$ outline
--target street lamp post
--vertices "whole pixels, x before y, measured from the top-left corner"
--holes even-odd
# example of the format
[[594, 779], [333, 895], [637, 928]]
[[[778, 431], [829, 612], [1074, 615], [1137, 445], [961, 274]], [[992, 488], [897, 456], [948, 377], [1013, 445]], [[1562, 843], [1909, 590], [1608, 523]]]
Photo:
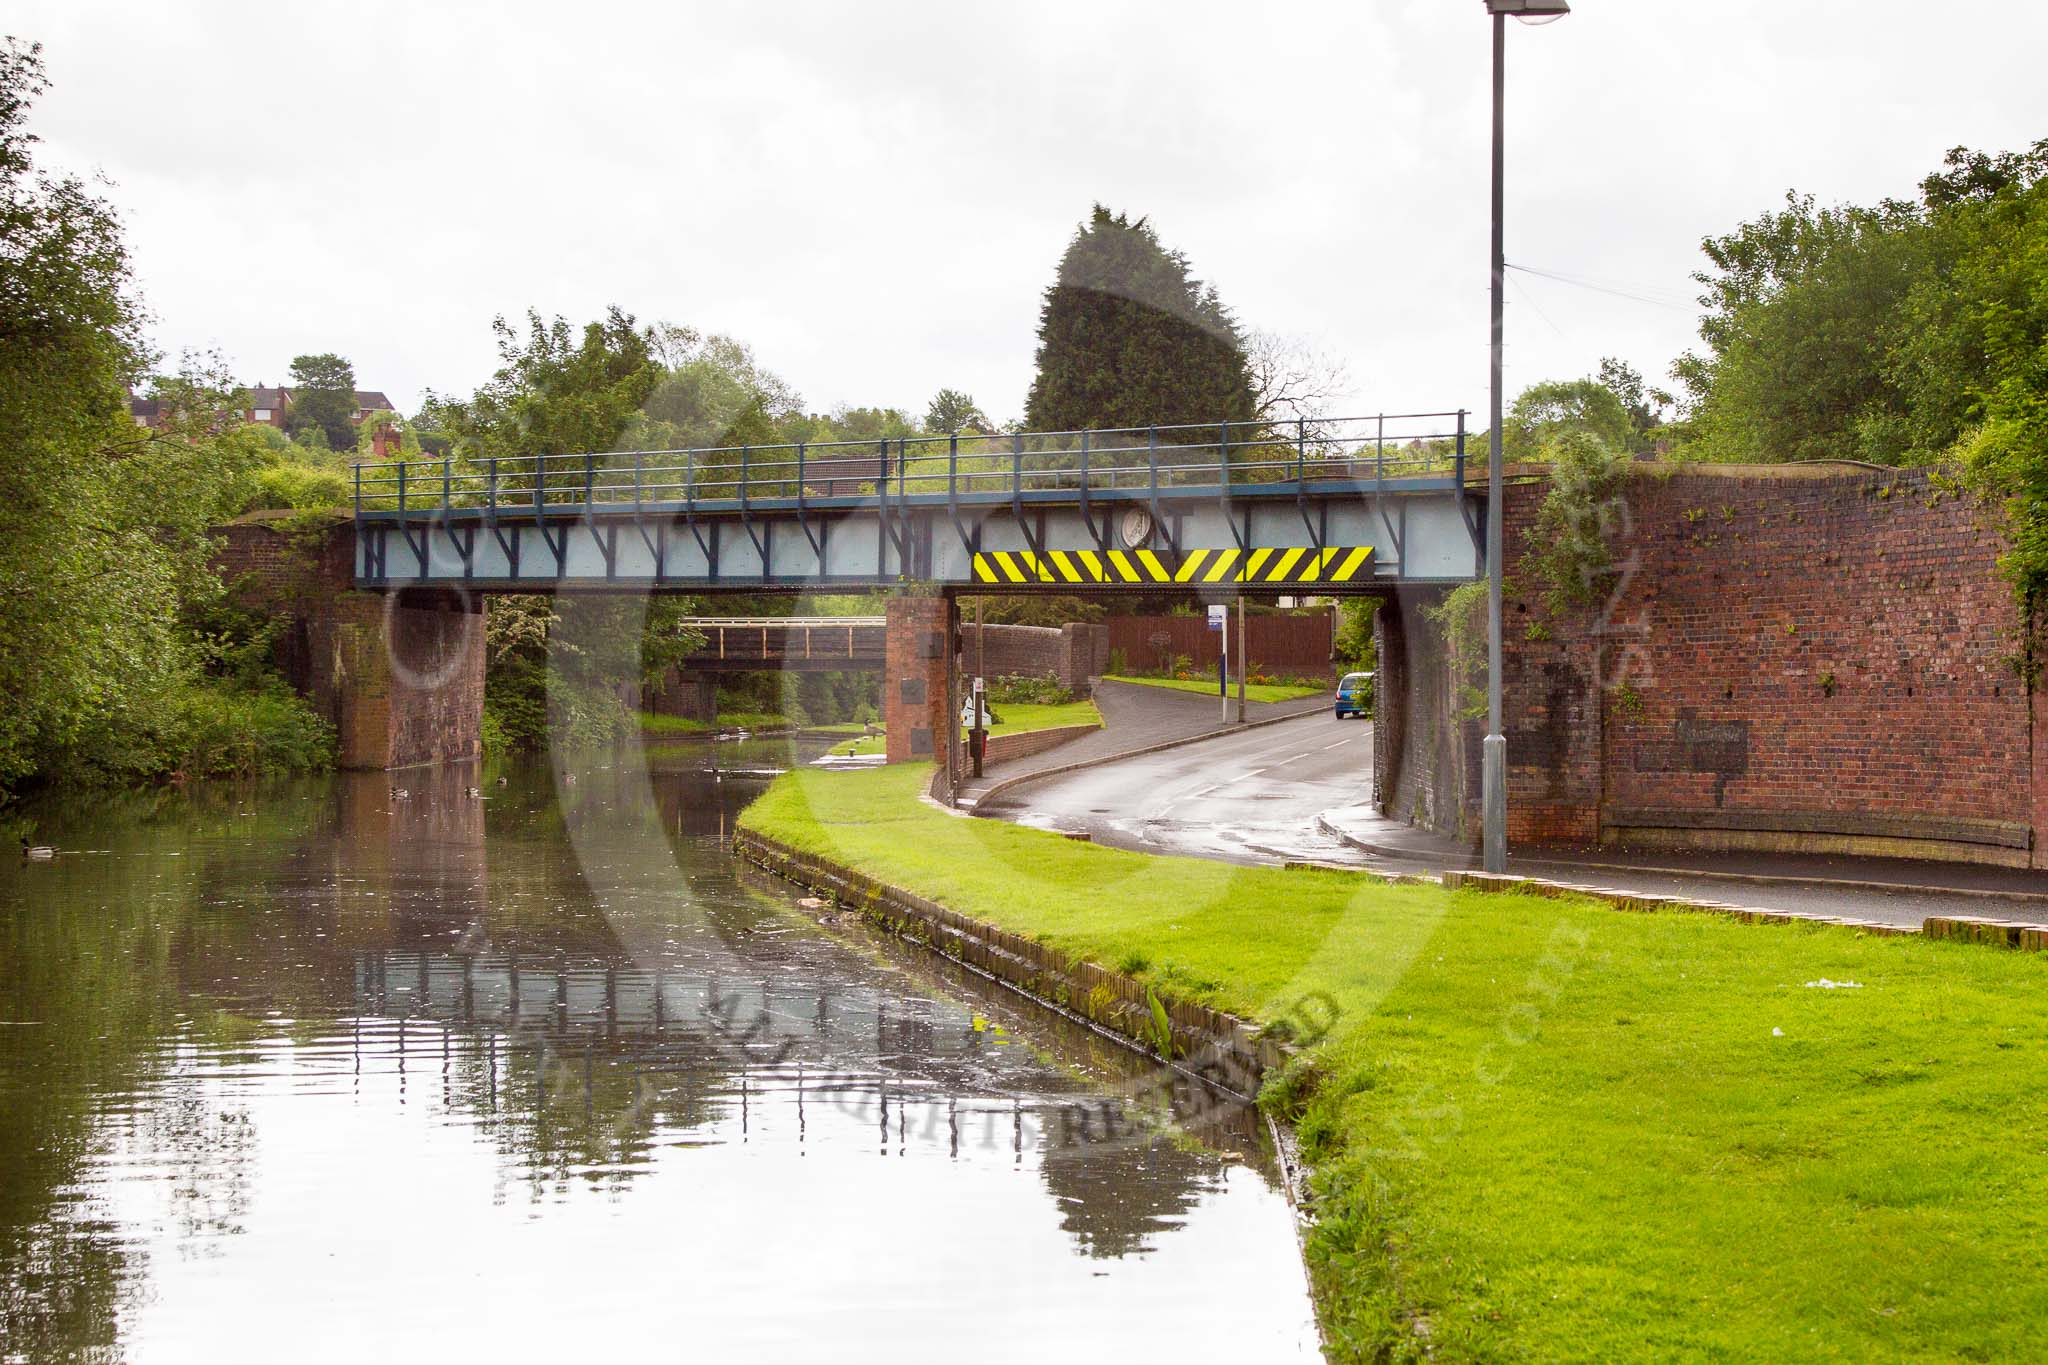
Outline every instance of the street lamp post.
[[1491, 303], [1489, 475], [1486, 555], [1488, 582], [1488, 732], [1483, 741], [1482, 783], [1483, 866], [1490, 873], [1506, 872], [1506, 742], [1503, 730], [1502, 674], [1503, 660], [1503, 327], [1505, 270], [1504, 247], [1504, 101], [1505, 21], [1510, 15], [1530, 24], [1547, 23], [1569, 12], [1568, 0], [1484, 0], [1492, 21]]

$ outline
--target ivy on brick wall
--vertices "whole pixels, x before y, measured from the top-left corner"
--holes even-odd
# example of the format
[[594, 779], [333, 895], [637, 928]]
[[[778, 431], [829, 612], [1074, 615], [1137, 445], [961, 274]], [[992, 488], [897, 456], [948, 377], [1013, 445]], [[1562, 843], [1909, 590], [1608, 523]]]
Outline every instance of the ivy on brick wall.
[[[1457, 695], [1460, 714], [1468, 720], [1486, 716], [1488, 708], [1485, 673], [1487, 654], [1487, 582], [1483, 579], [1463, 584], [1447, 593], [1438, 603], [1421, 608], [1423, 616], [1441, 632], [1448, 650], [1447, 665]], [[1504, 582], [1504, 596], [1508, 595], [1509, 585]]]
[[1626, 512], [1620, 495], [1628, 467], [1627, 458], [1589, 430], [1562, 432], [1546, 449], [1550, 462], [1547, 493], [1537, 515], [1532, 547], [1524, 562], [1545, 585], [1544, 600], [1553, 615], [1595, 603], [1609, 585], [1613, 574], [1613, 555], [1609, 542]]

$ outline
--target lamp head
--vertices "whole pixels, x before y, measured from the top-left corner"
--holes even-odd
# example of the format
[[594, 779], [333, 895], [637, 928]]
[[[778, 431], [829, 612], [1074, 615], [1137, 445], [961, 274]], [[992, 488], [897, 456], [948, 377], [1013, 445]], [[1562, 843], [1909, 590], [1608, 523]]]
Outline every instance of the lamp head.
[[1524, 24], [1539, 25], [1550, 23], [1570, 12], [1569, 0], [1485, 0], [1488, 13], [1494, 16], [1512, 16]]

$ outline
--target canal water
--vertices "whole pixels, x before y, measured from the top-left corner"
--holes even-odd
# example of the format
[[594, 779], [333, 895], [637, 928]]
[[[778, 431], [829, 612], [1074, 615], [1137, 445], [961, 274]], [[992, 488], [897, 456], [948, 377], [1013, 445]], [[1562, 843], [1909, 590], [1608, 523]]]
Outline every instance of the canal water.
[[52, 801], [12, 813], [5, 833], [59, 846], [53, 863], [0, 861], [0, 1360], [717, 1360], [1314, 1359], [1315, 1336], [1290, 1210], [1255, 1121], [1081, 1028], [850, 921], [822, 917], [722, 850], [732, 820], [790, 749], [759, 743], [632, 749], [562, 771], [546, 763], [336, 777], [302, 784]]

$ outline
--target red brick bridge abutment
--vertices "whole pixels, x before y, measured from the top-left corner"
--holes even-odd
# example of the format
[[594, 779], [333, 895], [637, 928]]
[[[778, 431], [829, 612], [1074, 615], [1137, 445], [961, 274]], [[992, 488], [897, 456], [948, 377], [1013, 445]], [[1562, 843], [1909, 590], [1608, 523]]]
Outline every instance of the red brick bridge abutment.
[[354, 588], [354, 527], [347, 518], [288, 512], [252, 513], [220, 529], [214, 569], [245, 606], [287, 619], [278, 658], [289, 680], [337, 730], [339, 765], [351, 769], [390, 769], [473, 758], [480, 754], [485, 655], [483, 598], [440, 587], [365, 593]]
[[[2020, 608], [1997, 563], [2005, 548], [1996, 507], [1959, 493], [1931, 472], [1817, 463], [1767, 466], [1636, 466], [1602, 516], [1617, 573], [1588, 605], [1553, 614], [1542, 601], [1546, 582], [1526, 557], [1547, 485], [1530, 469], [1507, 488], [1504, 698], [1511, 844], [1821, 852], [2048, 868], [2048, 696], [2029, 667]], [[1477, 841], [1479, 827], [1485, 639], [1446, 628], [1443, 589], [1401, 588], [1387, 597], [1376, 621], [1380, 663], [1375, 787], [1382, 814]]]

